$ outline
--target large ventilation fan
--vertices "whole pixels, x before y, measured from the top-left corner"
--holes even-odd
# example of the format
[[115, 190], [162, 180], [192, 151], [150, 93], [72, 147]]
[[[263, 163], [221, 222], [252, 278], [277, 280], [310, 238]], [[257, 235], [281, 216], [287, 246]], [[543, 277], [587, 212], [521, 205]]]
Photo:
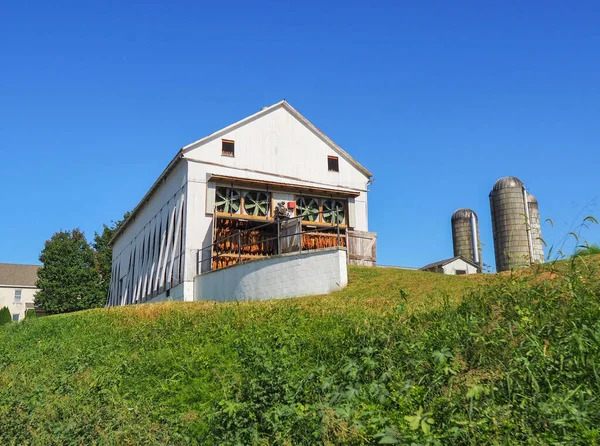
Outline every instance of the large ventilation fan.
[[225, 187], [218, 187], [216, 190], [216, 197], [215, 204], [217, 212], [230, 213], [234, 214], [239, 212], [240, 208], [240, 193], [234, 189]]
[[328, 223], [335, 224], [344, 224], [345, 220], [345, 211], [344, 204], [340, 201], [331, 199], [333, 200], [323, 200], [323, 220]]
[[247, 215], [258, 216], [267, 216], [268, 208], [268, 197], [267, 193], [259, 191], [250, 191], [245, 194], [244, 199], [244, 210]]
[[303, 221], [308, 221], [313, 222], [318, 221], [319, 209], [319, 205], [317, 199], [305, 197], [299, 197], [296, 201], [296, 215], [301, 216]]

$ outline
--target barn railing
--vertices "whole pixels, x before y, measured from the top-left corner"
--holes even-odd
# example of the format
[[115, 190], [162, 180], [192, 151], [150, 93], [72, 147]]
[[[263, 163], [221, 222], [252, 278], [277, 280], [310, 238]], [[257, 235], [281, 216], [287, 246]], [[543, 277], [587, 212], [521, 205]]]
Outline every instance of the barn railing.
[[[299, 216], [287, 218], [278, 218], [269, 222], [238, 231], [225, 237], [219, 238], [213, 243], [197, 251], [197, 274], [266, 257], [293, 252], [300, 252], [329, 247], [347, 247], [347, 241], [346, 226], [340, 224], [337, 211], [334, 218], [335, 223], [327, 224], [303, 220], [304, 216]], [[325, 213], [321, 211], [310, 215], [316, 217]], [[269, 237], [270, 233], [275, 234]]]

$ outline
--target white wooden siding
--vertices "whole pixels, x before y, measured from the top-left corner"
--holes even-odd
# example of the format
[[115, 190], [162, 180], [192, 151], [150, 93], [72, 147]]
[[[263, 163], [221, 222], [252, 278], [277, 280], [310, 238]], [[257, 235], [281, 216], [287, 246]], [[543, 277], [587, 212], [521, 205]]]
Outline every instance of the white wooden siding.
[[466, 271], [466, 274], [477, 274], [477, 268], [469, 263], [461, 259], [456, 259], [451, 262], [443, 266], [443, 270], [444, 274], [455, 275], [457, 270]]
[[[267, 173], [281, 178], [296, 179], [304, 183], [313, 182], [326, 186], [335, 186], [365, 190], [368, 178], [347, 160], [298, 120], [285, 107], [279, 107], [255, 120], [224, 134], [220, 135], [198, 147], [191, 149], [184, 154], [186, 158], [212, 163], [239, 170], [239, 169]], [[222, 156], [222, 139], [235, 140], [235, 157]], [[327, 156], [337, 156], [339, 160], [339, 172], [328, 172]]]

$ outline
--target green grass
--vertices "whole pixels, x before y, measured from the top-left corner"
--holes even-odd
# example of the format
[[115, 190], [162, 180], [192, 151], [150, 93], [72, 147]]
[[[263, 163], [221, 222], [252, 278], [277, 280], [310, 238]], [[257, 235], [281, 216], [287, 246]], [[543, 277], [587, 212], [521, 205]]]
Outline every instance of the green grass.
[[600, 283], [595, 262], [577, 260], [513, 275], [449, 276], [387, 268], [350, 268], [350, 284], [345, 290], [331, 295], [255, 303], [224, 304], [202, 303], [168, 303], [95, 310], [23, 321], [0, 328], [0, 444], [290, 444], [592, 444], [600, 439]]
[[576, 251], [575, 256], [593, 256], [600, 255], [600, 245], [596, 244], [592, 244], [581, 247]]

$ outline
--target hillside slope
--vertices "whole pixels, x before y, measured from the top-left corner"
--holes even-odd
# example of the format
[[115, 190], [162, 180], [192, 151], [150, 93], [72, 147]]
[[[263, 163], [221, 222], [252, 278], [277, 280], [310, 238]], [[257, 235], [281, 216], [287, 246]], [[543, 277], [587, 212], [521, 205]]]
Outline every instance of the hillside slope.
[[600, 439], [600, 281], [596, 269], [580, 262], [557, 273], [544, 270], [539, 275], [456, 277], [393, 269], [350, 268], [350, 287], [333, 295], [244, 304], [170, 303], [94, 310], [33, 320], [0, 329], [0, 444], [419, 444], [546, 443], [560, 442], [590, 444]]

